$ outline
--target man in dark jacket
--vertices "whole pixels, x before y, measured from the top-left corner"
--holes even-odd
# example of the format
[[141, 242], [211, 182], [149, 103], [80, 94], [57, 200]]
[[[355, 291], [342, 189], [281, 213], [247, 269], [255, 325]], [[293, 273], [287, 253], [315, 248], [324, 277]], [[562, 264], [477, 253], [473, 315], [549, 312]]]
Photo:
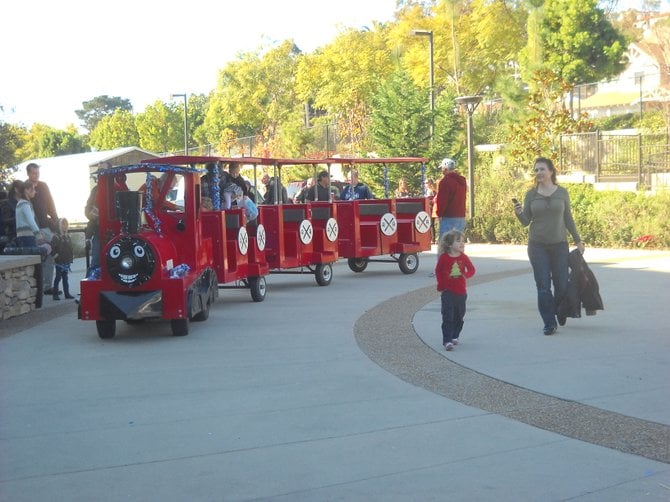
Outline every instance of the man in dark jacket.
[[[263, 204], [274, 204], [280, 202], [285, 205], [288, 201], [288, 195], [286, 189], [277, 178], [269, 176], [266, 172], [261, 179], [261, 181], [266, 188]], [[275, 197], [276, 193], [278, 197]]]
[[440, 166], [443, 176], [437, 187], [437, 193], [434, 200], [436, 205], [435, 211], [439, 221], [439, 229], [440, 237], [449, 230], [455, 229], [463, 232], [466, 226], [465, 213], [465, 206], [467, 187], [467, 183], [465, 177], [456, 172], [456, 164], [454, 160], [445, 157]]
[[[40, 173], [40, 166], [34, 163], [30, 163], [25, 167], [29, 179], [25, 181], [31, 182], [35, 188], [35, 195], [31, 202], [33, 206], [36, 221], [44, 238], [46, 243], [51, 243], [54, 233], [58, 228], [58, 222], [59, 220], [54, 202], [48, 186], [45, 182], [39, 181]], [[42, 263], [43, 271], [44, 295], [53, 295], [54, 263], [53, 257], [50, 256]]]
[[[321, 201], [330, 201], [331, 197], [330, 182], [330, 176], [327, 171], [323, 170], [318, 175], [316, 184], [305, 192], [305, 201], [312, 201], [316, 200]], [[316, 188], [316, 199], [315, 196], [315, 186]]]

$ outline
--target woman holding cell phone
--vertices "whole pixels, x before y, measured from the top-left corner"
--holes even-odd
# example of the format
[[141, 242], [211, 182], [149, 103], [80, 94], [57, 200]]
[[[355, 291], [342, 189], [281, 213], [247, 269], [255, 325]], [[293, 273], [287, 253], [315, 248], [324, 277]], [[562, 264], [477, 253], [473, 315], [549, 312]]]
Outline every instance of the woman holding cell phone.
[[569, 273], [568, 268], [569, 246], [566, 234], [570, 233], [578, 249], [583, 253], [584, 247], [576, 227], [571, 211], [569, 194], [566, 189], [557, 184], [555, 167], [550, 159], [539, 157], [534, 161], [535, 186], [526, 193], [522, 206], [517, 199], [512, 199], [516, 216], [524, 226], [529, 226], [528, 255], [532, 266], [538, 295], [538, 309], [544, 324], [542, 332], [546, 335], [554, 335], [557, 329], [556, 307], [566, 293]]

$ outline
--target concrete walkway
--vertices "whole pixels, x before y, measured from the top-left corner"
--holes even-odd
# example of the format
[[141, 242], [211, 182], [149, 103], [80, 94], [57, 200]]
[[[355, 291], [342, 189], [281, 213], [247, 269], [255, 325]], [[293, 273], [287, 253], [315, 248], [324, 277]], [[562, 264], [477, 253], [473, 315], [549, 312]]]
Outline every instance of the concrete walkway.
[[524, 246], [467, 245], [478, 272], [469, 285], [468, 311], [461, 345], [448, 354], [441, 347], [439, 302], [430, 273], [435, 264], [435, 253], [423, 253], [418, 273], [406, 277], [395, 264], [373, 263], [361, 274], [353, 274], [343, 262], [335, 265], [332, 285], [320, 288], [311, 275], [269, 276], [267, 301], [256, 304], [245, 290], [223, 290], [206, 323], [193, 323], [189, 337], [173, 338], [166, 322], [146, 323], [140, 327], [119, 324], [117, 338], [100, 341], [92, 323], [76, 320], [76, 305], [47, 299], [41, 312], [30, 314], [33, 322], [11, 320], [0, 327], [0, 501], [181, 500], [308, 500], [605, 501], [670, 500], [670, 337], [669, 252], [587, 250], [585, 257], [598, 277], [606, 310], [594, 316], [571, 320], [553, 337], [542, 336], [534, 288]]

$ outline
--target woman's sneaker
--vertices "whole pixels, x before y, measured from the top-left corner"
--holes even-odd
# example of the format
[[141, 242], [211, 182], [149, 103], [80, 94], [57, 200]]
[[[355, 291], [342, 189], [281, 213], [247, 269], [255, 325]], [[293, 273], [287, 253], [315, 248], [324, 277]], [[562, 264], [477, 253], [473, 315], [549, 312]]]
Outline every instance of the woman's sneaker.
[[455, 339], [452, 339], [452, 342], [454, 346], [459, 345], [460, 342], [459, 341], [457, 338], [453, 338]]
[[555, 326], [554, 327], [546, 328], [545, 327], [543, 331], [544, 335], [553, 335], [556, 333], [557, 329]]
[[454, 344], [450, 342], [445, 344], [444, 343], [444, 347], [446, 351], [452, 351], [454, 348]]

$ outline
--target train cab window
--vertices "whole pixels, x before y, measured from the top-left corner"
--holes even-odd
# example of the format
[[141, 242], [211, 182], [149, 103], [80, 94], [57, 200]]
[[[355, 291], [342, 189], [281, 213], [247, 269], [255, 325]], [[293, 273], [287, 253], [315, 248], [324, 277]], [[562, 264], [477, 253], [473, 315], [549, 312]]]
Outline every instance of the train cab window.
[[175, 206], [167, 209], [170, 210], [183, 211], [185, 204], [185, 183], [184, 176], [180, 174], [175, 174], [171, 182], [171, 186], [166, 193], [165, 200]]

